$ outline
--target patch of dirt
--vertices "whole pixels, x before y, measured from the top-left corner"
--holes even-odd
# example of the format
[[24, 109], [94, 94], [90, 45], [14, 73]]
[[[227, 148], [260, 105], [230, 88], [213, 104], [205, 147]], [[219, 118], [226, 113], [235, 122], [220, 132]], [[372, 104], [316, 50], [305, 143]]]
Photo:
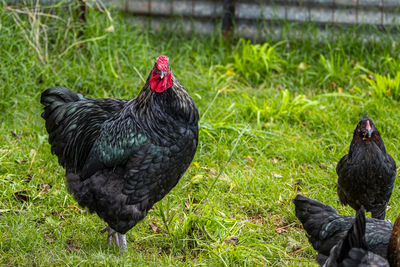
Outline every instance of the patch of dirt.
[[264, 225], [263, 224], [265, 223], [266, 217], [264, 215], [260, 214], [250, 214], [246, 219], [246, 221], [250, 222], [254, 224]]
[[65, 219], [62, 214], [63, 213], [56, 212], [58, 211], [54, 211], [51, 213], [54, 217], [55, 216], [62, 220], [66, 220]]
[[81, 247], [75, 244], [76, 243], [72, 240], [68, 240], [70, 241], [67, 241], [65, 248], [68, 252], [76, 252], [81, 250]]
[[232, 236], [228, 238], [224, 241], [225, 244], [230, 245], [230, 244], [234, 246], [236, 246], [238, 244], [239, 240], [240, 239], [236, 236]]
[[56, 241], [56, 239], [54, 235], [50, 235], [46, 234], [45, 233], [44, 238], [47, 242], [52, 243]]
[[32, 179], [32, 174], [29, 173], [23, 180], [23, 182], [29, 183]]
[[282, 234], [286, 233], [290, 231], [290, 228], [295, 228], [296, 224], [295, 222], [289, 224], [285, 218], [279, 215], [275, 215], [273, 218], [272, 222], [275, 227], [275, 232], [278, 234]]
[[27, 189], [29, 190], [21, 190], [14, 192], [14, 194], [15, 198], [21, 202], [21, 203], [26, 202], [30, 200], [30, 197], [28, 193], [31, 190]]

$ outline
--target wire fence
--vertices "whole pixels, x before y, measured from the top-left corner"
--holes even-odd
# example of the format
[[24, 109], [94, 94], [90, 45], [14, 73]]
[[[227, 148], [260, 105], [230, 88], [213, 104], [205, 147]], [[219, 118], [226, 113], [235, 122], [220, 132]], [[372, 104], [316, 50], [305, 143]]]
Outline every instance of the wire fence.
[[235, 30], [235, 34], [249, 38], [264, 38], [269, 35], [279, 33], [286, 22], [302, 24], [311, 22], [321, 28], [330, 27], [336, 27], [360, 25], [377, 28], [383, 31], [392, 31], [400, 26], [400, 0], [274, 0], [266, 0], [262, 1], [252, 0], [223, 0], [219, 1], [209, 0], [105, 0], [106, 4], [117, 8], [131, 15], [132, 21], [137, 22], [141, 19], [151, 18], [152, 27], [156, 29], [163, 27], [164, 20], [181, 18], [186, 22], [181, 25], [186, 31], [196, 30], [201, 33], [209, 33], [221, 27], [225, 31]]
[[373, 27], [385, 32], [399, 32], [400, 20], [400, 0], [263, 0], [177, 0], [6, 0], [11, 4], [39, 2], [43, 4], [56, 4], [60, 2], [75, 2], [82, 5], [101, 4], [121, 10], [127, 14], [127, 19], [133, 23], [139, 23], [148, 22], [153, 29], [158, 29], [168, 25], [178, 25], [186, 31], [195, 31], [199, 33], [208, 33], [221, 29], [226, 33], [234, 33], [240, 36], [256, 39], [262, 38], [279, 33], [286, 23], [305, 24], [311, 22], [321, 28], [361, 25], [365, 27]]

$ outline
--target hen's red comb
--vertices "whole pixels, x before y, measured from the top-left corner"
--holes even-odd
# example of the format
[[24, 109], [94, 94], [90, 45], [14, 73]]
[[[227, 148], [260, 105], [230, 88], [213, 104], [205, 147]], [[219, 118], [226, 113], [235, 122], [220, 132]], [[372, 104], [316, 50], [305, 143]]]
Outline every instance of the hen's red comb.
[[169, 70], [169, 60], [167, 56], [161, 55], [160, 55], [157, 60], [156, 63], [157, 69], [162, 71], [166, 71]]

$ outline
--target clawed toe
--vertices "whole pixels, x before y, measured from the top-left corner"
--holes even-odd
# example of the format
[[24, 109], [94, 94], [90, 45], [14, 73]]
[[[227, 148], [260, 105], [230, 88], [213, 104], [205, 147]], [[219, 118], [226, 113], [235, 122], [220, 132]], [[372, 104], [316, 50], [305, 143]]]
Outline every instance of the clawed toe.
[[111, 246], [111, 243], [114, 242], [120, 249], [121, 253], [123, 253], [126, 251], [127, 247], [126, 236], [125, 234], [121, 234], [117, 232], [109, 226], [108, 226], [103, 229], [99, 231], [102, 233], [103, 233], [107, 232], [108, 236], [107, 237], [108, 242], [108, 246]]

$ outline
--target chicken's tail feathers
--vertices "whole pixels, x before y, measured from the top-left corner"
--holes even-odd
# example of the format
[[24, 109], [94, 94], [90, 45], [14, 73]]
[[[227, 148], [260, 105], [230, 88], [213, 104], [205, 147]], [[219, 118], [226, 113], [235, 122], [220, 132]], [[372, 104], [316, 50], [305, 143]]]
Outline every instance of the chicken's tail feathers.
[[80, 95], [72, 92], [68, 89], [64, 87], [51, 87], [46, 90], [42, 93], [40, 101], [43, 106], [44, 104], [44, 111], [41, 115], [46, 121], [46, 127], [49, 132], [53, 131], [54, 128], [58, 126], [63, 119], [65, 114], [72, 108], [70, 107], [68, 108], [64, 105], [67, 103], [75, 102], [84, 98]]
[[[354, 221], [351, 227], [348, 231], [343, 241], [339, 255], [338, 261], [341, 262], [348, 257], [348, 253], [354, 248], [358, 248], [367, 251], [368, 247], [365, 238], [366, 225], [365, 212], [363, 206], [358, 210]], [[360, 258], [364, 256], [360, 254]]]
[[340, 217], [333, 207], [300, 195], [297, 195], [293, 201], [295, 205], [295, 210], [296, 216], [302, 224], [308, 235], [308, 238], [314, 249], [323, 254], [328, 255], [331, 248], [340, 237], [341, 226], [337, 222], [332, 223]]
[[335, 215], [337, 214], [334, 208], [330, 206], [303, 196], [302, 195], [298, 195], [292, 200], [295, 205], [295, 210], [296, 216], [300, 221], [307, 232], [312, 236], [312, 231], [317, 229], [328, 215]]
[[72, 92], [68, 89], [64, 87], [58, 86], [54, 87], [49, 88], [42, 93], [40, 102], [46, 107], [50, 105], [55, 102], [67, 103], [68, 102], [74, 102], [79, 100], [83, 97], [79, 94], [77, 94]]
[[46, 120], [46, 128], [49, 134], [49, 141], [51, 145], [51, 149], [52, 153], [57, 155], [59, 159], [59, 163], [64, 167], [77, 165], [77, 157], [74, 156], [77, 150], [81, 149], [82, 146], [74, 146], [74, 140], [78, 138], [82, 140], [81, 136], [77, 137], [79, 134], [77, 130], [79, 126], [77, 123], [80, 118], [77, 113], [78, 106], [77, 102], [84, 99], [81, 95], [71, 92], [68, 88], [58, 86], [49, 88], [42, 93], [40, 101], [43, 106], [44, 104], [44, 110], [41, 116]]
[[49, 141], [52, 153], [58, 155], [59, 163], [69, 171], [76, 173], [82, 170], [85, 163], [94, 143], [100, 134], [103, 123], [117, 112], [121, 110], [129, 100], [125, 100], [108, 98], [104, 99], [86, 98], [79, 94], [75, 93], [64, 87], [51, 87], [42, 93], [41, 102], [44, 106], [44, 111], [42, 115], [46, 122], [46, 129], [49, 134]]

